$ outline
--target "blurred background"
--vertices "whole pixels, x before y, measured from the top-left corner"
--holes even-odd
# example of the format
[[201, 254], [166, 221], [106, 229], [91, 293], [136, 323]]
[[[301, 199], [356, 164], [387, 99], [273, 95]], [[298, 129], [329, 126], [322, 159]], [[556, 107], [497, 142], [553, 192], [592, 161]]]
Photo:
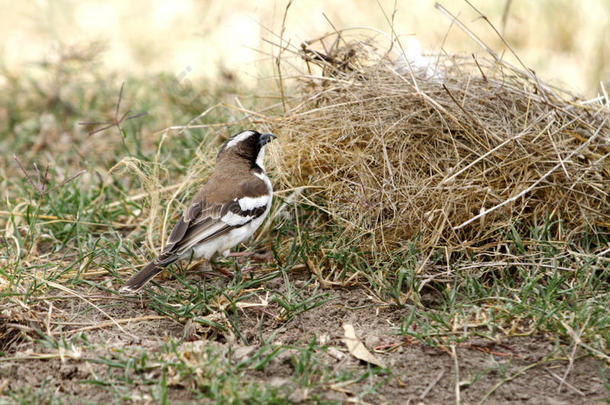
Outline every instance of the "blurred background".
[[[215, 78], [220, 74], [237, 79], [245, 84], [255, 84], [258, 76], [271, 74], [273, 66], [268, 55], [272, 48], [263, 38], [278, 41], [287, 0], [240, 1], [236, 0], [134, 0], [129, 2], [117, 0], [34, 0], [19, 2], [0, 0], [0, 67], [5, 73], [0, 80], [6, 80], [5, 75], [17, 76], [44, 63], [51, 63], [61, 55], [62, 49], [92, 45], [100, 64], [120, 75], [167, 72], [181, 79]], [[484, 0], [472, 0], [473, 4], [494, 23], [528, 66], [534, 69], [542, 79], [587, 97], [594, 97], [600, 90], [599, 82], [610, 80], [610, 0]], [[296, 45], [332, 30], [329, 20], [337, 28], [367, 26], [390, 32], [387, 18], [392, 16], [395, 0], [355, 0], [349, 1], [295, 0], [288, 11], [284, 37]], [[404, 38], [416, 38], [424, 51], [437, 52], [442, 44], [445, 51], [469, 53], [480, 50], [475, 43], [454, 26], [448, 18], [434, 8], [434, 0], [396, 1], [395, 30]], [[507, 51], [488, 26], [465, 1], [439, 1], [463, 21], [500, 54]]]

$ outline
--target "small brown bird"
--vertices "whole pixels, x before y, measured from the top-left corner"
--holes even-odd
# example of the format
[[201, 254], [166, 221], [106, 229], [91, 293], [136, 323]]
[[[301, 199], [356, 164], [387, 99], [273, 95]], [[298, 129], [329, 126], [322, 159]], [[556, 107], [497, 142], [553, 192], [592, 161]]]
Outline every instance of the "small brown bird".
[[265, 145], [277, 137], [272, 134], [262, 134], [251, 129], [236, 134], [223, 145], [217, 155], [215, 169], [208, 181], [196, 195], [173, 229], [161, 254], [128, 280], [121, 289], [120, 293], [134, 293], [140, 289], [166, 266], [184, 258], [202, 258], [209, 259], [218, 252], [227, 257], [231, 248], [252, 236], [262, 223], [270, 210], [273, 192], [271, 183], [265, 172], [264, 165]]

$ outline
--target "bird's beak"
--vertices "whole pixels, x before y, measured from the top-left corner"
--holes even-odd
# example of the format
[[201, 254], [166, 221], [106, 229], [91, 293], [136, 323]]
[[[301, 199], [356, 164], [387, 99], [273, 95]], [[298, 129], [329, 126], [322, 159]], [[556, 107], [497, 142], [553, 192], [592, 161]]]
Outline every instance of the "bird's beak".
[[277, 138], [278, 137], [270, 133], [264, 133], [266, 134], [262, 134], [259, 139], [259, 143], [261, 147], [272, 141], [272, 140]]

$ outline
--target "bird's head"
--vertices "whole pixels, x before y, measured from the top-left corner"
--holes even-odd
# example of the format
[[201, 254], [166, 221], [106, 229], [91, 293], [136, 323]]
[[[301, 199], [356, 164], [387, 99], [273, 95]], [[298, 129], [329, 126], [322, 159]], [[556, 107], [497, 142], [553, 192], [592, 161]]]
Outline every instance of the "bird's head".
[[277, 137], [270, 133], [266, 133], [262, 134], [253, 130], [246, 130], [235, 135], [225, 142], [218, 153], [217, 158], [217, 163], [227, 162], [244, 161], [252, 168], [257, 166], [264, 171], [264, 165], [265, 145]]

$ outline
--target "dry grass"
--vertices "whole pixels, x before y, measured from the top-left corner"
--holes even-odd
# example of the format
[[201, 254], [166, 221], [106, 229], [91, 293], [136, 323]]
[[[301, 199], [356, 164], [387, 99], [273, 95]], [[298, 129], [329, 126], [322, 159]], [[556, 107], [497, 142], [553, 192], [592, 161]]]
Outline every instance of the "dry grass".
[[608, 197], [610, 173], [610, 114], [607, 97], [587, 103], [562, 90], [545, 85], [532, 73], [503, 61], [492, 52], [483, 56], [436, 55], [428, 57], [429, 67], [406, 63], [400, 43], [394, 42], [389, 48], [376, 41], [356, 36], [347, 37], [344, 30], [304, 44], [292, 53], [300, 58], [296, 63], [288, 51], [283, 64], [298, 69], [293, 77], [298, 83], [297, 95], [287, 100], [288, 110], [281, 118], [266, 121], [282, 138], [281, 159], [275, 158], [279, 180], [285, 188], [312, 186], [306, 197], [344, 225], [348, 240], [360, 240], [363, 246], [396, 250], [417, 237], [420, 248], [445, 247], [451, 252], [478, 249], [493, 251], [500, 248], [513, 225], [521, 236], [532, 227], [545, 227], [555, 241], [571, 241], [593, 228], [607, 230], [610, 225]]
[[[162, 403], [183, 401], [284, 403], [296, 392], [301, 400], [384, 402], [389, 398], [419, 398], [434, 403], [502, 398], [516, 390], [535, 398], [599, 399], [608, 363], [607, 260], [608, 117], [607, 103], [583, 105], [563, 92], [540, 85], [535, 78], [508, 65], [479, 58], [440, 57], [436, 72], [412, 71], [374, 42], [335, 36], [310, 43], [298, 55], [304, 69], [295, 76], [299, 88], [285, 87], [283, 103], [250, 111], [238, 99], [234, 107], [221, 102], [234, 97], [235, 86], [210, 94], [205, 83], [186, 87], [173, 77], [127, 79], [124, 98], [117, 75], [97, 71], [85, 60], [50, 68], [43, 83], [26, 76], [13, 78], [3, 97], [9, 126], [0, 141], [9, 158], [0, 159], [4, 204], [0, 207], [0, 402], [29, 403], [125, 401]], [[224, 278], [201, 266], [172, 267], [140, 297], [121, 297], [116, 290], [160, 248], [180, 212], [213, 168], [213, 157], [226, 136], [251, 126], [279, 132], [270, 161], [278, 197], [271, 218], [248, 248], [250, 254], [218, 263], [236, 276]], [[343, 349], [337, 324], [358, 320], [357, 336], [392, 369], [388, 371], [330, 355]], [[415, 248], [403, 255], [400, 248], [418, 232], [423, 247], [501, 249], [505, 239], [507, 254], [482, 264], [479, 255], [445, 263], [433, 249], [423, 262]], [[329, 218], [289, 204], [301, 195], [346, 225], [344, 239], [336, 240], [334, 231], [306, 232]], [[512, 250], [529, 232], [510, 228], [535, 224], [555, 235], [538, 235], [539, 251]], [[588, 226], [598, 226], [595, 243], [561, 250], [562, 243], [582, 234]], [[461, 393], [461, 379], [441, 379], [438, 369], [476, 376]], [[518, 375], [528, 382], [541, 380], [546, 390], [511, 385]], [[555, 370], [559, 390], [549, 393], [548, 370]], [[291, 63], [288, 47], [279, 54], [279, 67]], [[363, 235], [364, 251], [344, 243]], [[393, 251], [387, 255], [368, 255], [376, 247]], [[422, 373], [407, 381], [414, 363]], [[159, 127], [188, 122], [161, 132]], [[287, 109], [271, 118], [273, 108]], [[452, 359], [441, 357], [451, 347]], [[577, 393], [559, 392], [564, 386]]]

